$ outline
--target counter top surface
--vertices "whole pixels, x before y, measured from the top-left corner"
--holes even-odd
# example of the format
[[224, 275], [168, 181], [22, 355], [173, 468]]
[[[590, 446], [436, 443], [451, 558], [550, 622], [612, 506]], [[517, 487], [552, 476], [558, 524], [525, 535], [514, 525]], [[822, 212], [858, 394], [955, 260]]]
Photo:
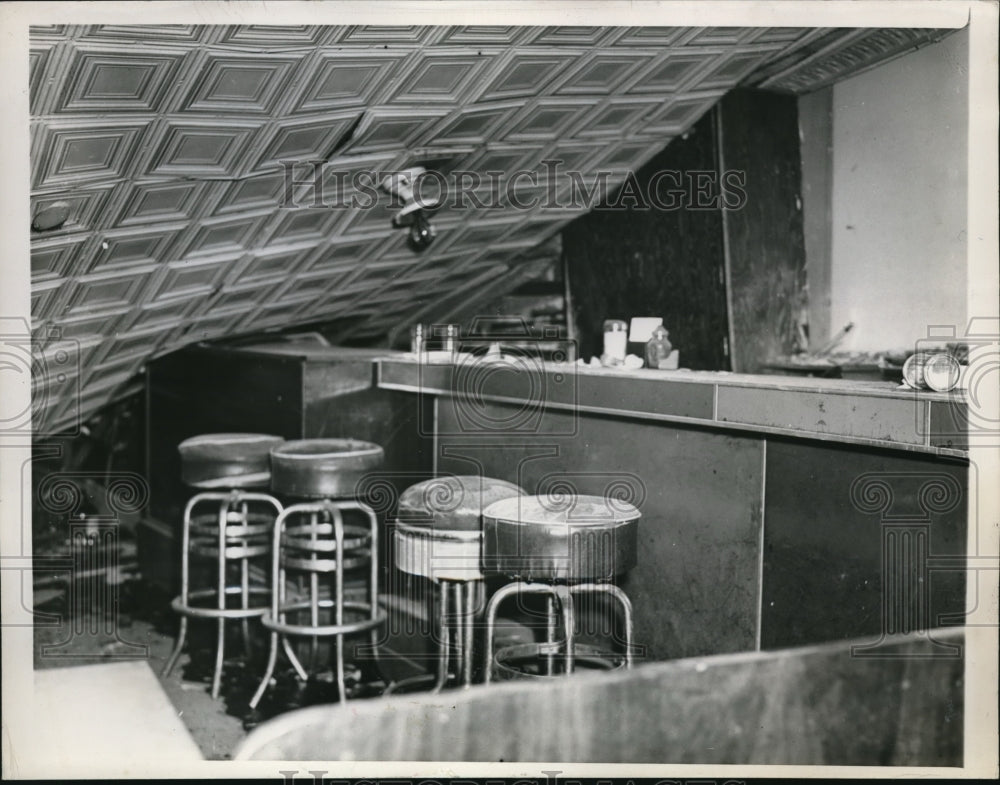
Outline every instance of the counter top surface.
[[892, 382], [678, 370], [620, 369], [547, 362], [528, 357], [490, 363], [465, 355], [453, 363], [419, 363], [411, 353], [377, 358], [379, 387], [457, 398], [474, 394], [477, 404], [532, 402], [554, 411], [567, 410], [677, 422], [721, 428], [868, 445], [959, 457], [967, 456], [968, 442], [965, 432], [966, 403], [963, 392], [941, 393], [917, 391]]

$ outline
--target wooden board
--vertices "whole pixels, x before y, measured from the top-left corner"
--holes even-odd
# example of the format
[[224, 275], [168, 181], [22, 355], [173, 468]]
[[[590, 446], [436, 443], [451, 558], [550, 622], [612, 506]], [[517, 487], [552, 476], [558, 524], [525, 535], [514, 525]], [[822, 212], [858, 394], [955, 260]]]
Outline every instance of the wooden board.
[[801, 307], [805, 305], [805, 257], [801, 200], [801, 172], [796, 97], [751, 90], [730, 91], [714, 111], [718, 113], [720, 170], [741, 173], [745, 179], [746, 200], [742, 208], [722, 211], [725, 228], [732, 371], [755, 374], [770, 358], [790, 354], [795, 347], [796, 321]]
[[[531, 761], [810, 765], [957, 766], [962, 764], [964, 659], [925, 659], [930, 647], [920, 636], [897, 639], [890, 659], [857, 659], [846, 644], [652, 664], [608, 675], [582, 675], [545, 682], [518, 682], [435, 696], [421, 695], [353, 702], [348, 706], [307, 709], [284, 716], [253, 731], [236, 758], [264, 760]], [[955, 645], [962, 643], [962, 631], [936, 631], [937, 638]]]

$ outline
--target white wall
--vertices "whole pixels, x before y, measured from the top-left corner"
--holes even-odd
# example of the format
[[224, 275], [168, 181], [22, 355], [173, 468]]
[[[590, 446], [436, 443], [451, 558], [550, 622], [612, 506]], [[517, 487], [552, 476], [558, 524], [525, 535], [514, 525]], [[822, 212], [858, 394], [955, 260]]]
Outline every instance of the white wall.
[[928, 325], [955, 324], [960, 335], [966, 322], [966, 204], [968, 108], [968, 31], [963, 29], [938, 42], [833, 86], [832, 245], [830, 268], [830, 329], [835, 333], [850, 320], [856, 325], [840, 349], [877, 350], [909, 347], [926, 334]]

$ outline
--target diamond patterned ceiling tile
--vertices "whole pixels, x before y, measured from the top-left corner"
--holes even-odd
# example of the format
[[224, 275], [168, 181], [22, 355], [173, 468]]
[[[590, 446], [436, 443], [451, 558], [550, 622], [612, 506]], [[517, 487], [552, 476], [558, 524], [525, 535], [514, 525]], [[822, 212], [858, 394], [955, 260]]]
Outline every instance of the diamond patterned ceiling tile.
[[[55, 74], [59, 67], [58, 63], [53, 64], [57, 59], [57, 53], [60, 48], [59, 42], [42, 42], [32, 33], [29, 54], [29, 85], [30, 111], [33, 116], [41, 113], [43, 107], [48, 105], [45, 99], [45, 93], [55, 90], [59, 83]], [[67, 52], [71, 51], [69, 45], [63, 44], [63, 49]]]
[[186, 297], [176, 297], [156, 302], [139, 304], [131, 310], [120, 326], [123, 330], [136, 331], [154, 327], [164, 331], [170, 330], [181, 324], [196, 303], [203, 302], [201, 295], [195, 295]]
[[123, 323], [123, 319], [130, 311], [130, 307], [122, 306], [94, 314], [86, 313], [72, 317], [61, 318], [52, 322], [53, 326], [57, 326], [65, 338], [78, 338], [88, 335], [98, 334], [111, 335]]
[[618, 136], [625, 135], [640, 124], [642, 118], [661, 103], [658, 99], [641, 97], [612, 98], [583, 120], [575, 130], [573, 135], [581, 137], [602, 136]]
[[519, 26], [457, 26], [446, 28], [440, 43], [498, 45], [511, 45], [522, 42], [534, 37], [537, 32], [535, 28]]
[[152, 302], [158, 302], [173, 298], [186, 298], [196, 295], [206, 295], [214, 291], [231, 268], [234, 260], [230, 258], [218, 258], [205, 261], [181, 261], [168, 263], [159, 277], [150, 288], [148, 299]]
[[277, 281], [295, 274], [315, 253], [315, 243], [307, 242], [275, 249], [258, 250], [249, 255], [244, 263], [232, 277], [234, 284], [246, 284], [264, 280]]
[[359, 113], [355, 111], [349, 111], [295, 119], [283, 119], [274, 124], [269, 133], [269, 138], [262, 143], [263, 153], [255, 165], [254, 170], [272, 169], [283, 166], [283, 162], [290, 162], [310, 160], [325, 160], [329, 158], [337, 142], [345, 135], [358, 119]]
[[374, 235], [346, 237], [337, 237], [317, 248], [315, 255], [304, 264], [302, 272], [322, 274], [339, 274], [363, 267], [363, 258], [370, 254], [374, 257], [382, 256], [393, 237], [383, 232]]
[[31, 313], [33, 322], [41, 322], [50, 318], [61, 312], [61, 305], [65, 300], [71, 287], [67, 283], [66, 279], [60, 278], [50, 278], [45, 280], [33, 281], [31, 285]]
[[406, 111], [382, 109], [375, 109], [365, 113], [352, 138], [341, 150], [341, 153], [359, 153], [381, 151], [395, 151], [412, 147], [416, 140], [448, 113], [443, 110], [433, 111], [425, 109], [421, 110], [414, 109]]
[[209, 183], [179, 180], [164, 182], [135, 182], [128, 187], [128, 196], [123, 202], [121, 212], [113, 224], [118, 227], [135, 226], [153, 223], [191, 219], [206, 208], [206, 193], [209, 188]]
[[488, 145], [464, 165], [465, 169], [485, 175], [490, 172], [506, 174], [517, 170], [523, 165], [528, 165], [538, 160], [544, 148], [541, 144], [517, 144], [497, 143]]
[[626, 53], [613, 50], [595, 52], [584, 57], [580, 63], [560, 79], [558, 83], [553, 89], [558, 94], [609, 95], [618, 91], [619, 87], [635, 72], [654, 58], [655, 53], [651, 51]]
[[229, 120], [223, 122], [217, 119], [200, 121], [192, 120], [169, 120], [162, 132], [162, 142], [147, 162], [147, 171], [159, 174], [179, 174], [236, 176], [248, 164], [244, 154], [251, 138], [261, 125], [257, 122]]
[[292, 301], [303, 301], [307, 299], [318, 300], [324, 298], [336, 281], [336, 276], [332, 276], [327, 273], [321, 273], [301, 274], [290, 279], [279, 288], [273, 292], [273, 300], [285, 302]]
[[614, 28], [591, 26], [559, 26], [551, 27], [535, 28], [536, 32], [532, 39], [532, 44], [565, 45], [595, 47], [606, 42], [610, 36], [614, 36], [616, 32]]
[[681, 45], [687, 40], [697, 34], [698, 29], [687, 27], [675, 27], [650, 26], [630, 28], [621, 36], [615, 40], [615, 45], [621, 47], [637, 46], [642, 47], [665, 47]]
[[263, 245], [292, 244], [302, 242], [318, 242], [331, 234], [333, 225], [339, 221], [345, 210], [328, 208], [315, 208], [302, 207], [278, 210], [262, 234]]
[[685, 89], [697, 80], [699, 74], [704, 73], [712, 66], [715, 55], [707, 55], [703, 53], [687, 52], [682, 49], [670, 49], [657, 57], [622, 88], [629, 93], [655, 93], [659, 95], [680, 91]]
[[379, 26], [355, 26], [348, 28], [339, 40], [340, 43], [357, 43], [371, 45], [429, 44], [442, 34], [442, 28], [416, 25], [410, 26], [377, 25]]
[[64, 312], [68, 316], [82, 315], [88, 313], [104, 313], [127, 307], [140, 300], [141, 295], [149, 280], [150, 274], [156, 271], [155, 265], [143, 268], [102, 272], [78, 277], [74, 280]]
[[303, 112], [340, 110], [348, 106], [362, 107], [370, 103], [373, 95], [406, 57], [408, 52], [378, 50], [372, 51], [336, 50], [321, 52], [318, 59], [309, 69], [314, 72], [310, 79], [303, 81], [303, 88], [293, 101], [296, 112]]
[[491, 73], [482, 80], [482, 85], [473, 90], [469, 97], [478, 101], [501, 100], [510, 98], [529, 97], [542, 93], [560, 74], [583, 56], [584, 51], [579, 49], [535, 48], [525, 48], [509, 52], [497, 59], [497, 64], [491, 69]]
[[699, 30], [690, 38], [685, 41], [686, 44], [697, 45], [734, 45], [742, 43], [755, 37], [757, 33], [756, 27], [707, 27]]
[[522, 108], [521, 101], [507, 101], [482, 105], [462, 106], [446, 117], [429, 135], [434, 144], [439, 142], [483, 144], [502, 128], [508, 127], [509, 119], [514, 112]]
[[196, 257], [210, 255], [238, 253], [249, 247], [254, 237], [272, 217], [272, 211], [260, 211], [253, 213], [206, 218], [191, 226], [183, 239], [179, 241], [173, 255], [175, 259]]
[[732, 51], [718, 57], [713, 63], [710, 70], [700, 77], [698, 86], [699, 90], [716, 88], [729, 89], [760, 66], [771, 52], [764, 50], [754, 50], [747, 51]]
[[31, 276], [33, 285], [38, 281], [67, 277], [73, 274], [72, 266], [75, 259], [79, 256], [81, 248], [90, 240], [90, 235], [85, 233], [71, 235], [33, 241], [31, 248]]
[[570, 126], [584, 113], [593, 109], [593, 100], [574, 100], [544, 96], [528, 102], [523, 109], [510, 123], [510, 129], [503, 138], [515, 141], [541, 140], [552, 141], [562, 137]]
[[183, 52], [158, 52], [155, 47], [144, 47], [141, 52], [130, 53], [126, 58], [117, 47], [91, 45], [85, 48], [79, 47], [74, 51], [69, 72], [73, 77], [67, 82], [56, 111], [63, 113], [92, 113], [130, 111], [150, 112], [157, 110], [166, 90], [170, 85], [184, 56]]
[[90, 251], [88, 259], [81, 259], [81, 263], [86, 265], [86, 272], [90, 273], [118, 268], [127, 268], [160, 262], [171, 258], [170, 250], [180, 235], [189, 227], [185, 221], [181, 223], [163, 224], [140, 228], [131, 227], [104, 232], [98, 235], [99, 241]]
[[293, 25], [244, 25], [240, 26], [227, 27], [223, 35], [218, 39], [220, 43], [245, 44], [257, 46], [287, 47], [291, 44], [313, 45], [323, 40], [328, 34], [328, 28], [320, 26]]
[[210, 30], [207, 26], [189, 25], [92, 25], [81, 31], [80, 39], [106, 40], [136, 44], [145, 44], [151, 41], [174, 41], [184, 43], [204, 43], [206, 35]]
[[460, 103], [466, 89], [496, 58], [497, 50], [477, 50], [447, 49], [443, 51], [424, 52], [409, 66], [408, 73], [399, 79], [399, 86], [391, 97], [391, 102], [415, 103], [432, 102]]
[[311, 298], [287, 299], [265, 303], [255, 311], [247, 314], [245, 319], [236, 326], [241, 330], [251, 329], [255, 331], [270, 328], [284, 328], [303, 320], [295, 318], [299, 313], [309, 314], [307, 306], [312, 303]]
[[89, 181], [114, 179], [124, 176], [129, 169], [139, 136], [147, 127], [150, 121], [119, 119], [113, 122], [84, 120], [80, 121], [51, 120], [42, 126], [32, 150], [33, 172], [33, 188], [40, 189], [60, 186], [64, 187]]
[[303, 55], [284, 55], [278, 56], [264, 52], [241, 53], [224, 51], [213, 51], [200, 70], [183, 103], [183, 109], [187, 112], [206, 112], [214, 115], [227, 113], [272, 116], [276, 102], [284, 96], [284, 88], [293, 69], [301, 60]]
[[219, 215], [277, 208], [283, 203], [285, 188], [285, 177], [283, 172], [253, 176], [228, 184], [221, 184], [220, 195], [212, 214]]
[[208, 305], [211, 311], [219, 310], [228, 312], [232, 310], [239, 309], [254, 311], [260, 304], [271, 300], [270, 294], [283, 285], [283, 281], [272, 279], [263, 279], [246, 285], [225, 287], [214, 296]]
[[725, 90], [694, 93], [678, 96], [666, 102], [648, 118], [646, 123], [642, 129], [643, 133], [654, 134], [665, 134], [673, 136], [684, 132], [692, 125], [721, 98]]
[[42, 231], [32, 230], [32, 247], [36, 241], [52, 237], [75, 233], [92, 229], [106, 213], [117, 185], [92, 184], [85, 187], [76, 188], [67, 193], [64, 189], [33, 193], [31, 200], [32, 220], [43, 210], [50, 208], [57, 203], [62, 202], [68, 204], [68, 217], [61, 226]]

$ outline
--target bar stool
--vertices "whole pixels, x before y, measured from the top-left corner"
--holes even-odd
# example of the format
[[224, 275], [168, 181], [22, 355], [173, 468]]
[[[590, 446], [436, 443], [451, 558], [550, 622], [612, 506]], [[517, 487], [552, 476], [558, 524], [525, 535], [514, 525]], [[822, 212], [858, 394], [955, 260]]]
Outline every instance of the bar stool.
[[[596, 666], [608, 667], [610, 652], [575, 642], [575, 594], [605, 595], [619, 605], [624, 628], [624, 667], [632, 667], [632, 609], [628, 596], [611, 580], [634, 567], [637, 561], [637, 535], [640, 512], [633, 505], [617, 499], [582, 495], [558, 497], [527, 496], [497, 501], [483, 510], [483, 572], [504, 575], [514, 581], [495, 591], [485, 611], [484, 683], [490, 683], [493, 667], [507, 677], [554, 676], [561, 662], [563, 674], [573, 673], [578, 658]], [[515, 645], [493, 652], [494, 627], [498, 608], [507, 597], [523, 594], [547, 595], [546, 642]], [[516, 663], [545, 656], [545, 674], [535, 674], [518, 668]], [[561, 615], [563, 640], [556, 640]]]
[[[284, 441], [280, 437], [249, 433], [200, 434], [179, 444], [183, 481], [192, 488], [207, 489], [190, 498], [184, 510], [181, 549], [181, 594], [172, 601], [171, 608], [181, 616], [177, 642], [162, 672], [167, 677], [174, 668], [185, 643], [189, 617], [217, 619], [217, 643], [211, 690], [213, 699], [218, 697], [224, 660], [225, 624], [227, 620], [240, 620], [245, 650], [249, 655], [251, 646], [249, 619], [262, 616], [267, 608], [270, 584], [251, 572], [252, 561], [270, 554], [272, 528], [283, 506], [274, 498], [258, 489], [267, 489], [270, 477], [270, 449]], [[192, 589], [190, 585], [190, 560], [192, 556], [215, 560], [215, 585]], [[227, 601], [235, 595], [240, 601], [233, 608]]]
[[[267, 690], [277, 662], [279, 640], [298, 677], [305, 682], [309, 676], [288, 641], [288, 636], [310, 636], [313, 665], [320, 636], [335, 638], [335, 674], [340, 702], [347, 700], [344, 661], [344, 637], [349, 635], [369, 631], [374, 652], [377, 641], [377, 630], [386, 620], [378, 605], [378, 522], [373, 509], [351, 498], [365, 474], [383, 465], [384, 453], [380, 446], [352, 439], [307, 439], [287, 442], [271, 451], [273, 493], [311, 500], [289, 505], [279, 515], [273, 531], [271, 607], [262, 615], [262, 625], [271, 632], [269, 656], [265, 674], [249, 705], [254, 710]], [[345, 594], [345, 573], [367, 568], [367, 602], [347, 600]], [[345, 513], [359, 513], [366, 518], [366, 526], [345, 522]], [[287, 618], [308, 611], [309, 623], [298, 623]], [[320, 584], [320, 576], [333, 577], [333, 587]], [[322, 623], [321, 611], [328, 611], [331, 623]], [[295, 596], [289, 597], [290, 581], [296, 584]]]
[[[436, 675], [421, 675], [393, 684], [385, 693], [391, 693], [434, 678], [433, 692], [441, 691], [449, 677], [450, 665], [454, 665], [454, 678], [467, 688], [472, 682], [474, 637], [474, 622], [483, 603], [484, 585], [480, 564], [482, 556], [482, 510], [496, 501], [524, 495], [524, 491], [513, 483], [491, 478], [473, 475], [441, 477], [414, 484], [400, 496], [394, 534], [396, 567], [405, 573], [429, 579], [435, 585], [438, 595], [438, 659]], [[449, 606], [453, 602], [455, 623], [449, 621]], [[449, 655], [454, 638], [454, 659]]]

